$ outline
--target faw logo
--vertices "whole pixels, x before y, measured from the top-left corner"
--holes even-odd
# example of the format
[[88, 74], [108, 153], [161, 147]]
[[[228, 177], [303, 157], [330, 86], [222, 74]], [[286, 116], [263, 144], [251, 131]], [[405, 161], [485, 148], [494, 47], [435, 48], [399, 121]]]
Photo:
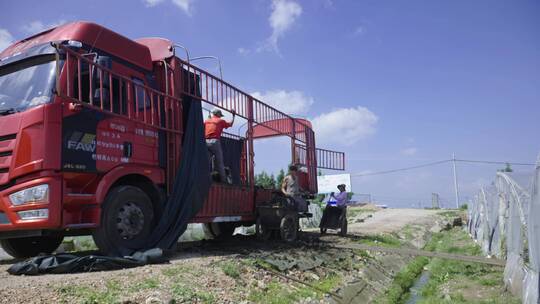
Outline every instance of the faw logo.
[[72, 133], [70, 138], [67, 142], [67, 148], [72, 150], [89, 152], [94, 153], [96, 149], [96, 139], [95, 141], [96, 136], [95, 134], [78, 132], [76, 131]]

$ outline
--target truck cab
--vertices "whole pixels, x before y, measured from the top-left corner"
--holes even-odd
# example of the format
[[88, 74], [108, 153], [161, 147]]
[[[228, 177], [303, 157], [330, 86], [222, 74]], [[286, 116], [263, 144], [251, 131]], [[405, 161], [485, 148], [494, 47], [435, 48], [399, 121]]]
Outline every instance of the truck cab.
[[[86, 234], [100, 225], [100, 205], [109, 190], [120, 185], [134, 185], [143, 190], [155, 206], [162, 200], [165, 185], [164, 158], [158, 146], [160, 136], [157, 129], [148, 127], [147, 121], [155, 119], [157, 113], [150, 113], [148, 88], [157, 88], [150, 51], [147, 47], [93, 23], [75, 22], [51, 29], [15, 43], [0, 54], [0, 235], [2, 245], [9, 254], [19, 257], [55, 250], [65, 234]], [[61, 92], [78, 93], [77, 99], [84, 103], [91, 103], [107, 112], [83, 108], [69, 99], [61, 96]], [[88, 61], [66, 64], [67, 55], [59, 46], [63, 46], [83, 55]], [[106, 73], [97, 66], [104, 66], [115, 73]], [[124, 116], [133, 116], [130, 120]]]

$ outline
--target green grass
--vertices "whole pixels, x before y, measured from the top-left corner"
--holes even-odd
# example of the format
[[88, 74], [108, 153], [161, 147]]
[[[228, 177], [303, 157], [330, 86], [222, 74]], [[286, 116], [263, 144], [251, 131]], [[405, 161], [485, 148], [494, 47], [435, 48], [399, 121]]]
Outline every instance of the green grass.
[[414, 239], [415, 238], [414, 234], [422, 230], [422, 227], [415, 225], [407, 224], [409, 225], [407, 225], [401, 229], [400, 233], [403, 237], [404, 235], [405, 240], [410, 241]]
[[460, 217], [462, 215], [463, 211], [461, 210], [446, 210], [448, 211], [439, 212], [438, 215], [446, 218], [447, 219], [451, 219], [456, 217]]
[[61, 302], [66, 303], [73, 303], [71, 297], [77, 298], [77, 303], [91, 304], [98, 303], [118, 303], [121, 289], [120, 283], [118, 281], [112, 280], [106, 282], [106, 290], [98, 290], [94, 288], [87, 286], [73, 285], [69, 285], [58, 288], [57, 291], [60, 294]]
[[[484, 264], [437, 258], [429, 259], [425, 257], [417, 257], [396, 275], [393, 282], [379, 303], [403, 303], [407, 300], [410, 287], [413, 285], [425, 267], [430, 273], [430, 279], [421, 291], [422, 298], [418, 303], [428, 304], [435, 303], [473, 303], [465, 297], [460, 291], [473, 287], [494, 290], [489, 296], [474, 303], [518, 303], [516, 299], [507, 294], [502, 295], [496, 290], [504, 290], [504, 285], [502, 281], [502, 269]], [[425, 250], [475, 256], [482, 255], [481, 249], [473, 242], [465, 231], [459, 228], [434, 234], [424, 248]], [[448, 286], [451, 282], [453, 289], [446, 300], [441, 290], [442, 285]], [[442, 215], [449, 217], [457, 216], [458, 211], [450, 211]], [[379, 241], [388, 244], [395, 244], [391, 240], [385, 239]]]
[[168, 277], [178, 277], [184, 274], [193, 272], [193, 269], [183, 265], [174, 265], [176, 266], [169, 267], [167, 268], [162, 270], [162, 274]]
[[67, 237], [63, 240], [62, 244], [66, 245], [67, 251], [90, 251], [97, 250], [97, 247], [94, 242], [91, 236], [80, 236], [78, 237]]
[[140, 290], [154, 289], [159, 288], [161, 284], [160, 283], [158, 279], [154, 278], [146, 278], [142, 281], [138, 282], [136, 282], [128, 288], [131, 292], [134, 292]]
[[283, 284], [274, 279], [263, 289], [253, 288], [249, 295], [248, 300], [253, 303], [270, 304], [284, 304], [295, 303], [302, 299], [308, 298], [308, 297], [321, 299], [325, 294], [326, 292], [330, 292], [336, 288], [342, 281], [341, 275], [333, 274], [329, 274], [325, 278], [318, 280], [313, 280], [308, 282], [313, 286], [319, 289], [319, 290], [313, 288], [305, 285], [295, 284], [295, 288], [292, 288], [285, 284]]
[[352, 218], [364, 213], [371, 214], [375, 213], [377, 211], [367, 209], [357, 208], [348, 208], [347, 211], [347, 216], [348, 218]]
[[[501, 268], [478, 263], [466, 262], [456, 260], [433, 258], [430, 263], [426, 266], [430, 273], [430, 279], [426, 285], [422, 288], [421, 292], [423, 299], [418, 303], [473, 303], [473, 301], [466, 299], [460, 291], [467, 289], [485, 289], [488, 296], [479, 303], [513, 303], [517, 300], [508, 294], [503, 294], [500, 291], [504, 290], [504, 285], [502, 279], [503, 273]], [[458, 228], [454, 228], [450, 230], [435, 234], [425, 249], [432, 251], [468, 255], [482, 255], [480, 247], [474, 243], [463, 229]], [[441, 290], [441, 286], [450, 284], [454, 288], [449, 295], [452, 300], [444, 302], [444, 295]], [[462, 284], [458, 282], [467, 282]]]
[[171, 289], [172, 294], [177, 301], [181, 303], [187, 302], [191, 303], [193, 302], [209, 304], [215, 302], [215, 297], [211, 293], [204, 291], [199, 291], [190, 287], [185, 284], [179, 283], [175, 283]]
[[392, 247], [398, 247], [402, 246], [402, 241], [398, 238], [392, 235], [384, 234], [380, 235], [370, 236], [362, 236], [361, 240], [359, 241], [362, 245], [363, 244], [371, 246]]
[[406, 265], [395, 277], [391, 285], [384, 295], [379, 301], [379, 303], [402, 303], [408, 296], [410, 287], [412, 287], [415, 282], [417, 278], [422, 272], [424, 267], [429, 261], [429, 259], [425, 257], [416, 257], [413, 261]]
[[232, 262], [224, 262], [221, 266], [221, 268], [224, 273], [225, 274], [230, 277], [236, 279], [240, 278], [240, 271], [238, 265]]

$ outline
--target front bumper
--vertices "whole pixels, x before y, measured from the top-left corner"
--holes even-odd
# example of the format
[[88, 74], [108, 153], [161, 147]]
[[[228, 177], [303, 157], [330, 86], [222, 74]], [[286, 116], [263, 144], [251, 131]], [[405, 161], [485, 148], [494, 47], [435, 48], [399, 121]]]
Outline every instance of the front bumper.
[[[61, 204], [62, 182], [61, 175], [40, 177], [22, 182], [0, 191], [0, 238], [3, 233], [19, 230], [32, 230], [55, 229], [59, 229], [61, 225]], [[10, 194], [30, 187], [39, 185], [42, 184], [49, 184], [49, 203], [30, 203], [17, 206], [13, 206], [9, 198]], [[48, 209], [49, 213], [48, 218], [44, 219], [22, 220], [17, 213], [19, 211], [35, 209]]]

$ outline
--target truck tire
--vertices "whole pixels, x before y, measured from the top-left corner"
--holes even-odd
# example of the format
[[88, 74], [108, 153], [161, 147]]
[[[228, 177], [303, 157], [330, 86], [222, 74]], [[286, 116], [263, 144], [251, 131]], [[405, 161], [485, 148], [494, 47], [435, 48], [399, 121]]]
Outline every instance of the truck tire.
[[297, 240], [299, 226], [298, 219], [297, 215], [294, 213], [287, 213], [281, 220], [280, 227], [280, 231], [281, 239], [286, 242], [292, 243], [293, 242]]
[[212, 235], [213, 239], [218, 240], [224, 240], [228, 239], [232, 237], [237, 225], [235, 222], [223, 222], [219, 223], [212, 223], [208, 224], [208, 227]]
[[102, 254], [113, 256], [122, 256], [129, 255], [145, 246], [152, 231], [155, 225], [154, 212], [152, 201], [144, 191], [137, 187], [129, 185], [125, 185], [116, 187], [110, 190], [102, 206], [101, 221], [100, 227], [94, 230], [93, 235], [94, 241]]
[[269, 240], [272, 236], [273, 232], [267, 225], [262, 224], [261, 218], [259, 217], [257, 217], [255, 228], [257, 238], [261, 240], [265, 241]]
[[10, 255], [15, 258], [26, 258], [36, 256], [41, 253], [50, 254], [55, 250], [56, 250], [63, 240], [63, 236], [41, 236], [39, 237], [16, 238], [6, 239], [0, 240], [1, 247]]

